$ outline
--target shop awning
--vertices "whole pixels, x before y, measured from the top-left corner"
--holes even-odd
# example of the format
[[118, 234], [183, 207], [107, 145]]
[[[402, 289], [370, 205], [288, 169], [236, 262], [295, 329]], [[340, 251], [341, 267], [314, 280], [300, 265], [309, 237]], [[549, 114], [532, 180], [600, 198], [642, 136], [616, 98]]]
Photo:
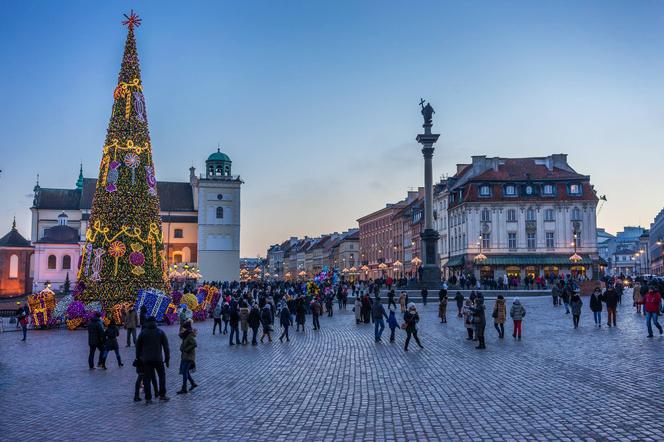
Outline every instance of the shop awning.
[[464, 255], [459, 255], [457, 256], [452, 257], [443, 265], [446, 267], [459, 267], [464, 265], [465, 263], [465, 259]]
[[558, 266], [581, 265], [593, 265], [593, 260], [587, 255], [579, 255], [583, 258], [581, 261], [574, 263], [569, 260], [569, 255], [548, 255], [544, 254], [540, 255], [493, 255], [487, 254], [487, 259], [482, 261], [481, 265], [496, 265], [535, 266]]

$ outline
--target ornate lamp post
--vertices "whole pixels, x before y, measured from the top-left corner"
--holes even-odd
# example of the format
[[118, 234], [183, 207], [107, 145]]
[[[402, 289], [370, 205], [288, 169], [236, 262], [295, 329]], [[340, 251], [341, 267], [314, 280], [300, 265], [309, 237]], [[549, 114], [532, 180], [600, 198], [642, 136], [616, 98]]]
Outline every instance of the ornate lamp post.
[[433, 191], [432, 160], [434, 149], [433, 145], [438, 139], [440, 135], [431, 133], [432, 121], [432, 117], [435, 112], [432, 106], [421, 99], [420, 103], [421, 111], [424, 121], [423, 127], [425, 133], [417, 135], [416, 139], [422, 146], [422, 153], [424, 158], [425, 192], [424, 204], [425, 208], [425, 220], [424, 229], [420, 235], [422, 242], [422, 252], [423, 262], [420, 280], [420, 284], [424, 286], [437, 287], [440, 283], [441, 274], [438, 255], [436, 249], [437, 242], [439, 238], [439, 234], [433, 227]]

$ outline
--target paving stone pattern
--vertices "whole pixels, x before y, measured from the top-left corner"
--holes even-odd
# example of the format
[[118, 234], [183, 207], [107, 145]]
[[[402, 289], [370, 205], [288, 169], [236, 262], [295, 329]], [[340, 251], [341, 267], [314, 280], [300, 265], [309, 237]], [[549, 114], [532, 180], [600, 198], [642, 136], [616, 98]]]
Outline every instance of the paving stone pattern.
[[[0, 428], [6, 440], [247, 440], [611, 440], [664, 440], [662, 391], [664, 338], [647, 339], [644, 321], [627, 304], [619, 307], [617, 328], [594, 328], [586, 299], [579, 329], [573, 330], [571, 315], [551, 306], [550, 298], [523, 299], [527, 311], [522, 342], [511, 339], [512, 323], [507, 323], [506, 340], [498, 340], [488, 309], [487, 351], [474, 350], [474, 344], [466, 340], [462, 321], [451, 314], [447, 325], [438, 323], [436, 302], [421, 308], [420, 336], [426, 349], [403, 352], [405, 333], [398, 331], [397, 344], [373, 343], [373, 325], [355, 325], [351, 309], [321, 319], [323, 330], [312, 332], [310, 316], [305, 334], [293, 332], [291, 342], [229, 347], [227, 336], [211, 336], [212, 322], [198, 323], [197, 372], [193, 375], [200, 387], [187, 396], [174, 395], [180, 384], [177, 327], [166, 327], [174, 357], [167, 372], [167, 386], [171, 402], [148, 405], [132, 402], [135, 372], [131, 364], [135, 349], [124, 349], [124, 330], [120, 340], [125, 367], [118, 368], [114, 355], [109, 355], [108, 370], [88, 371], [86, 331], [31, 331], [26, 342], [20, 342], [20, 333], [0, 333]], [[451, 301], [450, 314], [456, 309]]]

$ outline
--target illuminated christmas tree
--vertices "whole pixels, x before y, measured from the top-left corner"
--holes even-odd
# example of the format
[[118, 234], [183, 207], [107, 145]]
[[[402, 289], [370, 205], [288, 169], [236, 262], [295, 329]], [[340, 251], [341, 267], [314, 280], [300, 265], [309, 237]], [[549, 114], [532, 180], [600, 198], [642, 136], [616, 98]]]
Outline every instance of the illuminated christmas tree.
[[103, 149], [103, 153], [79, 269], [77, 297], [84, 301], [102, 301], [106, 307], [125, 301], [135, 301], [138, 290], [152, 288], [166, 291], [168, 287], [167, 266], [165, 257], [154, 166], [134, 31], [140, 25], [141, 19], [132, 12], [123, 23], [129, 27], [117, 86], [113, 94], [114, 100], [111, 116]]

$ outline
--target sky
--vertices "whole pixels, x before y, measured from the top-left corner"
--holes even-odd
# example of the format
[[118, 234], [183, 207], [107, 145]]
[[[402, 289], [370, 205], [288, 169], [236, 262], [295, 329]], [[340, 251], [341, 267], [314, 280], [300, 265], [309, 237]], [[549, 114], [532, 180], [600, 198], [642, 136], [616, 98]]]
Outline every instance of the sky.
[[191, 164], [200, 171], [218, 143], [233, 161], [233, 173], [242, 176], [241, 256], [264, 256], [267, 247], [291, 236], [315, 235], [357, 227], [356, 219], [404, 197], [408, 189], [423, 184], [423, 161], [415, 136], [421, 131], [420, 98], [428, 99], [435, 109], [434, 132], [440, 133], [433, 161], [435, 178], [454, 173], [456, 163], [469, 162], [472, 155], [520, 157], [567, 153], [570, 166], [591, 178], [597, 192], [608, 197], [598, 216], [598, 225], [614, 233], [626, 225], [649, 225], [664, 205], [659, 177], [664, 150], [664, 1], [388, 1], [176, 1], [41, 1], [3, 0], [0, 36], [2, 103], [0, 107], [0, 228], [2, 236], [15, 215], [19, 230], [29, 238], [31, 193], [38, 173], [41, 187], [73, 188], [82, 162], [86, 178], [97, 176], [126, 34], [121, 15], [133, 8], [144, 20], [136, 35], [158, 180], [187, 182]]

